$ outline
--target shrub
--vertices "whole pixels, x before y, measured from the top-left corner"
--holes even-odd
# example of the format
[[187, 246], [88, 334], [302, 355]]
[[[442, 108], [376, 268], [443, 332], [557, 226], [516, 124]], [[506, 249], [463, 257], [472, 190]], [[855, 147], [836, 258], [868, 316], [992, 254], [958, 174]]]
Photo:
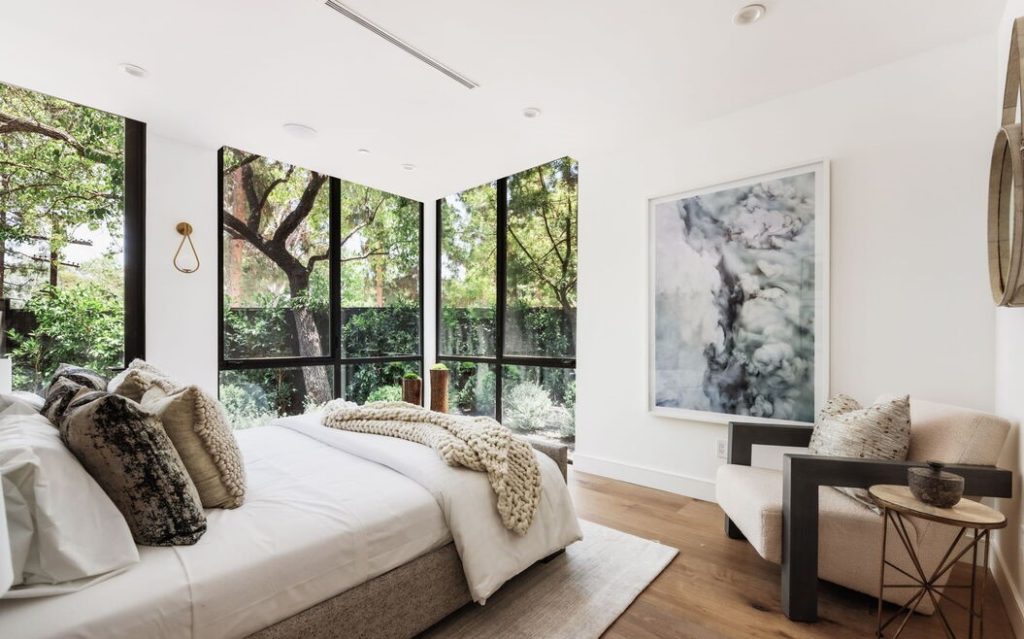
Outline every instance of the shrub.
[[394, 402], [401, 401], [402, 397], [402, 390], [400, 386], [388, 385], [390, 386], [382, 386], [375, 389], [366, 397], [366, 402], [385, 401]]
[[572, 432], [572, 417], [569, 411], [562, 407], [554, 405], [548, 392], [538, 384], [528, 381], [519, 383], [508, 390], [504, 397], [503, 410], [503, 423], [512, 429], [529, 433], [545, 430], [557, 429], [562, 436], [566, 436], [566, 431]]
[[114, 292], [94, 282], [81, 282], [74, 285], [60, 288], [47, 286], [39, 290], [27, 301], [25, 309], [34, 316], [36, 326], [27, 336], [10, 331], [12, 347], [10, 354], [15, 370], [15, 387], [42, 391], [59, 364], [65, 362], [90, 368], [106, 375], [109, 368], [123, 366], [124, 309], [121, 298]]

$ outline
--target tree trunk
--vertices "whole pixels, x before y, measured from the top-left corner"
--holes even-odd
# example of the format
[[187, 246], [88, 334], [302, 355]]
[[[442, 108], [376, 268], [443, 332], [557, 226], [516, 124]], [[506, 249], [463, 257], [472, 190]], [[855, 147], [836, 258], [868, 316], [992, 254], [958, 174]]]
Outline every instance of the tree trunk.
[[[226, 269], [227, 273], [227, 295], [230, 301], [238, 300], [241, 296], [242, 259], [244, 247], [246, 240], [239, 238], [233, 237], [228, 240], [229, 244], [228, 264]], [[243, 187], [242, 171], [235, 171], [232, 176], [234, 197], [232, 199], [232, 207], [231, 214], [240, 221], [246, 222], [245, 198], [241, 195]]]
[[[306, 357], [318, 357], [323, 355], [322, 343], [315, 321], [314, 315], [308, 308], [301, 306], [294, 306], [293, 310], [297, 331], [297, 338], [300, 355]], [[333, 398], [333, 387], [327, 374], [326, 368], [322, 366], [302, 367], [302, 371], [308, 398], [318, 404], [326, 402]], [[290, 295], [293, 300], [300, 299], [308, 291], [309, 283], [309, 273], [304, 270], [289, 274]]]
[[49, 284], [54, 287], [56, 287], [58, 283], [58, 271], [59, 255], [57, 251], [51, 248], [49, 256]]

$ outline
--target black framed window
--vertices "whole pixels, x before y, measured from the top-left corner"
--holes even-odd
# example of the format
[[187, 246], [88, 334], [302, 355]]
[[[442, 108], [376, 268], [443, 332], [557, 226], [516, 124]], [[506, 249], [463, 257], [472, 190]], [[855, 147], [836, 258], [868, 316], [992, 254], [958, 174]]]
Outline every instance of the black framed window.
[[300, 413], [338, 396], [359, 403], [383, 399], [400, 399], [402, 375], [422, 372], [422, 203], [247, 152], [225, 147], [219, 152], [221, 243], [219, 254], [221, 289], [220, 396], [236, 428], [262, 424], [277, 416]]
[[143, 123], [0, 82], [0, 298], [2, 302], [0, 351], [12, 360], [14, 389], [42, 392], [59, 363], [69, 362], [106, 372], [121, 368], [131, 359], [144, 356], [145, 181], [146, 127]]
[[438, 200], [436, 204], [438, 241], [437, 284], [437, 361], [449, 367], [449, 409], [465, 414], [491, 415], [516, 431], [544, 436], [571, 444], [575, 442], [575, 342], [576, 326], [578, 163], [569, 156]]

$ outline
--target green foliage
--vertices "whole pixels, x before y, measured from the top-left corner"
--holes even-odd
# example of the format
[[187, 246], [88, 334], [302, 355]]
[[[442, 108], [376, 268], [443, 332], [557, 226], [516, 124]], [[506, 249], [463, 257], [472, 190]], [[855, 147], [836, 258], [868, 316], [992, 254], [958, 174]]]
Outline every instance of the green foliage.
[[10, 354], [15, 368], [15, 387], [41, 392], [60, 363], [72, 363], [106, 373], [109, 368], [123, 366], [123, 303], [119, 295], [95, 283], [83, 282], [66, 288], [48, 286], [39, 290], [26, 304], [26, 310], [34, 315], [36, 328], [27, 335], [20, 335], [13, 331], [9, 336], [14, 346]]
[[421, 378], [419, 374], [411, 372], [408, 372], [404, 374], [403, 379], [408, 380], [421, 380]]
[[447, 366], [443, 363], [438, 362], [438, 363], [433, 364], [430, 368], [430, 370], [443, 371], [449, 370]]
[[0, 296], [24, 301], [31, 297], [38, 287], [48, 282], [51, 268], [62, 275], [77, 266], [63, 264], [65, 251], [72, 244], [90, 243], [85, 232], [106, 232], [112, 239], [110, 250], [119, 251], [118, 240], [123, 236], [124, 120], [119, 117], [20, 88], [0, 83], [0, 120], [6, 124], [0, 131], [0, 238], [6, 250], [0, 257]]
[[375, 389], [367, 396], [366, 402], [383, 401], [387, 401], [394, 402], [401, 401], [402, 397], [402, 390], [400, 386], [391, 385], [387, 386], [382, 386]]

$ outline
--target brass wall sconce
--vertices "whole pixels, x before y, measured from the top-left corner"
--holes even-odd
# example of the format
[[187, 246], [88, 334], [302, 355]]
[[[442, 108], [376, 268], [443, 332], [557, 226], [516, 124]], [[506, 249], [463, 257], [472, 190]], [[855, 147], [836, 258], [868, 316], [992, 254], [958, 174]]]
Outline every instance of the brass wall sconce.
[[[180, 272], [188, 274], [196, 272], [200, 266], [200, 260], [197, 252], [191, 237], [194, 228], [187, 222], [181, 222], [176, 225], [176, 231], [183, 237], [174, 256], [173, 261], [174, 267]], [[186, 242], [187, 241], [194, 258], [194, 266], [190, 267], [184, 267], [179, 264], [179, 258]]]

